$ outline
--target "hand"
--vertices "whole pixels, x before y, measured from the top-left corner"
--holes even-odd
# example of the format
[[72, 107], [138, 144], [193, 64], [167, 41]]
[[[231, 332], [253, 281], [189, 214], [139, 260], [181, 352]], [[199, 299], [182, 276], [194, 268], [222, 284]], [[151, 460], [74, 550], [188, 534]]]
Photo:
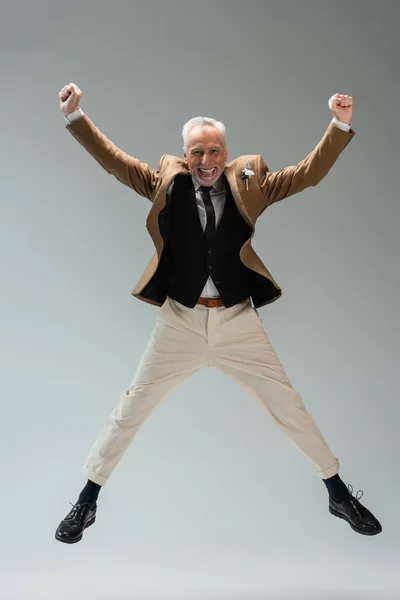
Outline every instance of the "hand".
[[352, 120], [353, 112], [353, 99], [351, 96], [336, 94], [330, 98], [329, 103], [329, 107], [334, 117], [338, 120], [344, 123], [351, 124]]
[[65, 116], [75, 111], [79, 108], [79, 104], [82, 93], [78, 86], [73, 83], [70, 83], [62, 88], [58, 94], [60, 101], [60, 109]]

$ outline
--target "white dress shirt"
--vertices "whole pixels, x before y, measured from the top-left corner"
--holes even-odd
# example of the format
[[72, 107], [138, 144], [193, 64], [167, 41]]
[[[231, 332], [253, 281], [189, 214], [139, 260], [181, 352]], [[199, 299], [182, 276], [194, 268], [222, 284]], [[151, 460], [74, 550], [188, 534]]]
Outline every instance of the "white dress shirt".
[[[225, 176], [223, 175], [215, 182], [210, 191], [211, 200], [214, 208], [215, 214], [216, 229], [217, 229], [222, 216], [225, 203], [227, 183]], [[203, 231], [205, 231], [207, 220], [206, 212], [200, 189], [201, 185], [193, 176], [192, 178], [193, 183], [195, 190], [196, 202], [200, 220]], [[219, 297], [220, 295], [211, 277], [209, 277], [202, 291], [201, 296], [206, 297]], [[68, 123], [74, 120], [81, 118], [85, 113], [80, 109], [69, 114], [65, 118]], [[331, 122], [336, 126], [345, 131], [349, 131], [352, 126], [339, 121], [334, 116]], [[167, 191], [168, 196], [171, 193], [174, 183], [173, 181]]]

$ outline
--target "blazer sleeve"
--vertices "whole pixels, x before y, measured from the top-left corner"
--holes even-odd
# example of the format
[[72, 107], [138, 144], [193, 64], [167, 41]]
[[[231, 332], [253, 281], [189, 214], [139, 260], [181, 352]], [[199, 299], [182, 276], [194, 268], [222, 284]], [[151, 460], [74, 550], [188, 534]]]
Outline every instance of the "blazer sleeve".
[[356, 133], [351, 129], [347, 132], [330, 123], [323, 137], [309, 155], [296, 165], [287, 167], [275, 172], [270, 172], [265, 162], [259, 157], [258, 173], [260, 185], [264, 198], [265, 208], [272, 204], [299, 192], [309, 187], [317, 185], [331, 169], [341, 153]]
[[110, 174], [114, 176], [117, 180], [131, 188], [139, 194], [153, 201], [159, 178], [159, 171], [152, 170], [147, 164], [131, 156], [119, 148], [102, 133], [89, 118], [85, 113], [82, 117], [73, 121], [65, 126], [68, 130], [99, 164]]

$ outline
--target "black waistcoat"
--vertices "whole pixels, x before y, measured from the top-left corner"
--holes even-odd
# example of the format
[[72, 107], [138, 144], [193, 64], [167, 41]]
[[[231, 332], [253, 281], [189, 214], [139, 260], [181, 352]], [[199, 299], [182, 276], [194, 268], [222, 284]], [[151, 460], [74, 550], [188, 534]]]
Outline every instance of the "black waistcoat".
[[238, 211], [228, 184], [224, 209], [220, 222], [210, 243], [208, 243], [202, 228], [196, 202], [195, 192], [191, 176], [179, 175], [175, 178], [172, 192], [159, 216], [160, 233], [164, 241], [164, 247], [157, 270], [141, 294], [163, 304], [167, 295], [188, 307], [194, 307], [210, 275], [226, 307], [231, 306], [251, 296], [261, 276], [246, 267], [239, 258], [239, 251], [253, 231]]

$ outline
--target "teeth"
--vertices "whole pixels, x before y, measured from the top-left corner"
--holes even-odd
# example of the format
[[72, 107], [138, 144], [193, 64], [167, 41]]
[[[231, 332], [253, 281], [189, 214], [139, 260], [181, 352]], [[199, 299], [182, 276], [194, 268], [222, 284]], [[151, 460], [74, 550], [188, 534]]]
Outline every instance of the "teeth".
[[211, 174], [214, 170], [214, 168], [213, 168], [209, 170], [201, 169], [200, 170], [204, 173]]

